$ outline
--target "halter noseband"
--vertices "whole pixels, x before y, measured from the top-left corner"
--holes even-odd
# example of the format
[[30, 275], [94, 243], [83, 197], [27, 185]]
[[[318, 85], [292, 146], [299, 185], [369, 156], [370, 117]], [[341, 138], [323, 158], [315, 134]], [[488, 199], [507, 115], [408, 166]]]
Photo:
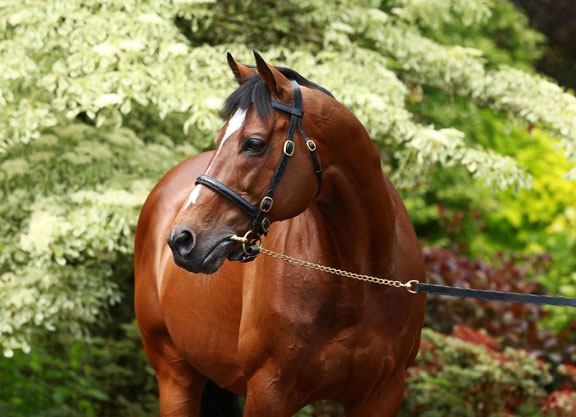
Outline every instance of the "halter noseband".
[[207, 175], [202, 175], [197, 178], [195, 183], [204, 185], [221, 194], [236, 204], [253, 219], [250, 229], [243, 238], [237, 239], [243, 243], [243, 249], [229, 255], [228, 260], [247, 262], [253, 260], [258, 254], [261, 248], [258, 244], [268, 232], [271, 222], [266, 215], [273, 207], [273, 195], [285, 170], [286, 164], [295, 151], [294, 135], [297, 126], [310, 152], [318, 182], [318, 188], [316, 196], [320, 193], [322, 186], [322, 172], [316, 152], [316, 143], [307, 137], [302, 126], [302, 119], [304, 114], [302, 104], [302, 92], [296, 81], [291, 80], [294, 89], [293, 96], [293, 107], [276, 101], [271, 101], [272, 107], [291, 114], [287, 138], [283, 147], [283, 154], [275, 171], [267, 191], [258, 206], [254, 206], [236, 192], [221, 182]]

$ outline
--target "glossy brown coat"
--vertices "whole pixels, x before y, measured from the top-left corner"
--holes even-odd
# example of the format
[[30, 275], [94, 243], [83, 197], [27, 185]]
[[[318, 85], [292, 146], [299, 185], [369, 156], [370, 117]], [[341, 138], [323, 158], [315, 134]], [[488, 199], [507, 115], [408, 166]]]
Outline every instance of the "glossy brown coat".
[[[231, 248], [228, 244], [223, 254], [209, 250], [232, 234], [243, 235], [251, 223], [247, 215], [222, 196], [202, 185], [192, 205], [189, 201], [195, 178], [210, 168], [210, 174], [258, 205], [279, 160], [290, 116], [276, 110], [268, 120], [261, 120], [250, 107], [241, 127], [221, 145], [226, 125], [218, 136], [219, 151], [200, 154], [179, 164], [164, 176], [151, 193], [142, 209], [135, 240], [136, 312], [148, 358], [158, 374], [162, 416], [200, 416], [200, 398], [207, 378], [224, 388], [247, 397], [244, 417], [288, 417], [310, 402], [330, 398], [344, 404], [347, 417], [395, 416], [403, 398], [405, 371], [417, 354], [425, 309], [425, 297], [399, 289], [349, 279], [297, 266], [261, 255], [252, 263], [222, 261]], [[382, 174], [379, 153], [360, 122], [340, 103], [315, 89], [302, 87], [305, 116], [303, 122], [306, 133], [316, 141], [325, 184], [320, 195], [314, 200], [317, 184], [308, 150], [298, 134], [296, 150], [279, 185], [271, 214], [273, 224], [263, 246], [275, 251], [336, 268], [398, 280], [425, 280], [419, 245], [403, 204], [388, 178]], [[207, 267], [201, 261], [208, 259], [219, 268], [213, 274], [192, 273], [175, 265], [166, 237], [182, 224], [194, 231], [194, 260], [189, 269], [200, 271]], [[291, 105], [292, 90], [288, 79], [257, 57], [258, 75], [267, 83], [274, 99]], [[242, 139], [248, 137], [260, 137], [268, 143], [265, 152], [255, 155], [242, 151]], [[251, 69], [231, 61], [231, 66], [237, 78], [253, 74]]]

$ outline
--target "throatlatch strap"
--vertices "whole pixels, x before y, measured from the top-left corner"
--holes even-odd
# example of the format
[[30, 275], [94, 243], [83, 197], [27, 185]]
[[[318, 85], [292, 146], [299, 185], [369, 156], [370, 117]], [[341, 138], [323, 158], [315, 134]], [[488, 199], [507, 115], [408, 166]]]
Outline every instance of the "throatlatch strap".
[[239, 206], [245, 212], [251, 217], [257, 216], [259, 209], [254, 206], [242, 197], [237, 193], [219, 181], [207, 175], [201, 175], [196, 179], [195, 184], [200, 184], [205, 185], [226, 197], [233, 202]]
[[320, 194], [322, 187], [323, 183], [322, 178], [322, 171], [316, 152], [316, 144], [308, 138], [302, 126], [302, 120], [300, 117], [298, 120], [298, 127], [301, 134], [306, 143], [311, 155], [314, 167], [315, 173], [317, 177], [318, 185], [317, 194], [316, 192], [315, 198]]
[[272, 107], [291, 114], [292, 114], [288, 136], [288, 140], [293, 140], [294, 132], [292, 123], [296, 117], [296, 123], [303, 139], [306, 143], [310, 153], [314, 166], [315, 173], [318, 181], [318, 188], [315, 198], [320, 194], [323, 185], [322, 176], [322, 170], [316, 152], [316, 144], [308, 138], [303, 128], [302, 123], [303, 112], [302, 95], [300, 87], [296, 81], [291, 80], [294, 89], [293, 108], [283, 103], [275, 101], [271, 102]]

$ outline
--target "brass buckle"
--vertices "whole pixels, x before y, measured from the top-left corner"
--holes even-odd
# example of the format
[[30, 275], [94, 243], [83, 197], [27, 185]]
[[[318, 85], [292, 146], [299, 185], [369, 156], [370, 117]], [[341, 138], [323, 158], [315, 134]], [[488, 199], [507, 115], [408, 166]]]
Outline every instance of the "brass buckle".
[[271, 225], [271, 223], [269, 219], [265, 217], [262, 221], [261, 224], [263, 230], [265, 234], [267, 233]]
[[314, 141], [310, 139], [307, 142], [306, 140], [306, 144], [309, 150], [312, 152], [316, 151], [317, 147]]
[[[273, 205], [273, 200], [271, 197], [267, 196], [265, 196], [261, 201], [260, 206], [260, 210], [265, 213], [268, 213], [271, 209]], [[269, 201], [269, 204], [266, 208], [266, 202]]]
[[[291, 140], [286, 140], [284, 144], [284, 154], [288, 156], [292, 156], [294, 152], [295, 148], [295, 145], [293, 141]], [[291, 145], [291, 147], [289, 150], [289, 146]]]

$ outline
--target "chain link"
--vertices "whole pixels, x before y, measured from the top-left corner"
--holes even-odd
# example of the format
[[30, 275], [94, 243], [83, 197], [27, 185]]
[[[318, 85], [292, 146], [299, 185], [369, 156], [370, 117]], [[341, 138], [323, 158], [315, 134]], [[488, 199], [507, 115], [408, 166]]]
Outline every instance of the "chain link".
[[392, 280], [368, 275], [364, 275], [346, 271], [321, 265], [282, 254], [264, 248], [260, 248], [260, 253], [292, 264], [341, 276], [392, 287], [401, 288], [405, 288], [412, 293], [416, 293], [412, 289], [412, 285], [418, 281], [414, 280], [404, 283], [400, 281]]

